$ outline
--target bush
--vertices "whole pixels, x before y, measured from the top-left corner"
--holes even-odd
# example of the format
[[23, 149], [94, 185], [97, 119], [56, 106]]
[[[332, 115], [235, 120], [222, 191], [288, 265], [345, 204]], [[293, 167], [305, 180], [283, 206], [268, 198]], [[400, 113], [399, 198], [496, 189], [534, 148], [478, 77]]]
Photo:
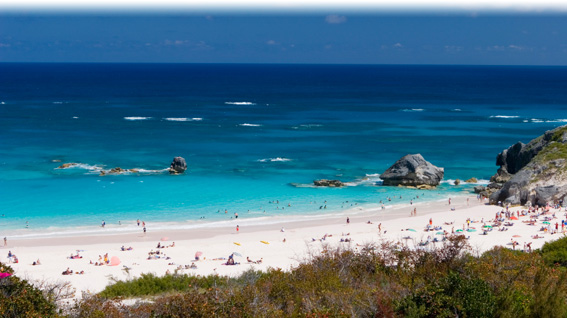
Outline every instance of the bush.
[[566, 237], [550, 242], [546, 242], [541, 249], [540, 252], [546, 264], [551, 265], [558, 264], [564, 267], [567, 267], [567, 237]]
[[[56, 316], [56, 308], [55, 304], [47, 300], [44, 296], [41, 290], [37, 289], [27, 281], [13, 275], [8, 277], [0, 279], [0, 317], [8, 318], [33, 317], [51, 317]], [[7, 265], [0, 263], [0, 272], [9, 273], [13, 273], [13, 270]]]

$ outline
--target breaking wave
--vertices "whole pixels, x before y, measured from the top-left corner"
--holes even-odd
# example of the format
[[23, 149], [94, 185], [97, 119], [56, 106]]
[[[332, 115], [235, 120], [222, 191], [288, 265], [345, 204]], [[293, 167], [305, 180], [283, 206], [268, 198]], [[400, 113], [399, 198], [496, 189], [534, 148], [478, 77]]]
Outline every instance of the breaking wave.
[[256, 160], [259, 162], [287, 162], [292, 161], [292, 159], [286, 158], [277, 157], [275, 158], [267, 158]]
[[169, 121], [185, 122], [190, 121], [200, 121], [204, 119], [202, 118], [163, 118], [164, 120]]
[[133, 121], [144, 120], [148, 120], [152, 118], [153, 117], [124, 117], [125, 120]]
[[230, 105], [256, 105], [256, 103], [248, 102], [225, 102], [225, 104]]

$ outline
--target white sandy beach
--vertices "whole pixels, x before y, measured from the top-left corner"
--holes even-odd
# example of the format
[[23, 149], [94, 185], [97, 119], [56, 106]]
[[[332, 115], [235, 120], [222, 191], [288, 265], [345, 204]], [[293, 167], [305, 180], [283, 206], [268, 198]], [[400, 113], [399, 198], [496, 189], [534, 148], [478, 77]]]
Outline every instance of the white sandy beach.
[[[514, 226], [506, 226], [507, 231], [499, 231], [496, 227], [486, 235], [482, 235], [483, 221], [490, 226], [501, 207], [484, 205], [473, 195], [454, 198], [450, 205], [446, 201], [414, 204], [385, 210], [361, 210], [357, 208], [338, 216], [331, 216], [323, 219], [265, 225], [247, 225], [246, 220], [235, 220], [230, 227], [190, 230], [179, 230], [111, 235], [8, 240], [8, 245], [1, 248], [0, 261], [8, 263], [8, 250], [18, 256], [19, 264], [10, 263], [17, 275], [32, 280], [69, 281], [77, 289], [76, 297], [80, 297], [82, 291], [94, 293], [101, 291], [110, 282], [109, 278], [126, 279], [145, 273], [165, 275], [168, 270], [172, 273], [181, 265], [183, 273], [199, 275], [217, 274], [234, 276], [248, 269], [264, 270], [270, 267], [288, 269], [295, 266], [308, 255], [309, 251], [319, 252], [325, 246], [349, 245], [355, 249], [358, 245], [386, 240], [399, 241], [410, 246], [418, 246], [420, 241], [426, 241], [428, 237], [442, 239], [442, 235], [436, 233], [440, 231], [452, 232], [467, 227], [467, 217], [473, 221], [469, 226], [477, 231], [464, 233], [473, 249], [481, 252], [498, 245], [512, 248], [511, 241], [518, 241], [517, 249], [523, 249], [525, 244], [532, 242], [531, 249], [538, 249], [545, 242], [559, 238], [564, 234], [551, 234], [540, 231], [545, 217], [551, 217], [554, 212], [557, 218], [550, 221], [552, 229], [558, 221], [560, 232], [564, 211], [554, 209], [548, 214], [539, 216], [534, 226], [523, 223], [531, 216], [522, 216], [517, 220], [511, 220]], [[115, 256], [120, 259], [120, 264], [116, 266], [90, 264], [98, 261], [106, 252], [110, 259]], [[222, 265], [233, 252], [237, 253], [234, 259], [241, 264], [232, 266]], [[443, 230], [424, 231], [431, 218], [433, 226], [441, 226]], [[160, 258], [148, 260], [148, 252], [160, 250]], [[84, 271], [83, 275], [61, 275], [68, 268], [75, 272]], [[70, 260], [69, 256], [78, 252], [82, 258]], [[261, 264], [247, 263], [247, 257], [255, 261], [262, 260]], [[197, 265], [197, 269], [184, 269], [193, 262]], [[196, 252], [202, 252], [199, 262], [194, 260]], [[175, 246], [157, 249], [157, 244], [169, 246], [175, 242]], [[132, 251], [121, 251], [121, 246], [132, 247]], [[409, 216], [413, 208], [417, 208], [417, 216]], [[34, 267], [32, 263], [39, 259], [42, 264]], [[515, 213], [522, 208], [516, 207], [509, 210]], [[352, 240], [346, 243], [340, 241], [347, 238]], [[345, 223], [347, 215], [350, 219], [350, 224]], [[544, 238], [532, 239], [537, 234]], [[236, 224], [241, 226], [236, 233]], [[381, 223], [381, 233], [377, 230]], [[455, 222], [450, 226], [445, 223]], [[436, 244], [431, 243], [424, 248]], [[125, 271], [125, 266], [131, 270]]]

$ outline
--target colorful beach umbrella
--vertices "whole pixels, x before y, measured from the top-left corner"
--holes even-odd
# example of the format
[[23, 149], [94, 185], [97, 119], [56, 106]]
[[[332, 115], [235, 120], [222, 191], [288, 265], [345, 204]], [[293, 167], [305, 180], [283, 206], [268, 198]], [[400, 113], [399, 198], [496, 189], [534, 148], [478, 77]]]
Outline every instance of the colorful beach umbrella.
[[10, 273], [0, 273], [0, 279], [3, 278], [13, 275]]
[[439, 235], [443, 235], [446, 233], [442, 232], [437, 232], [434, 234]]
[[121, 263], [120, 259], [116, 256], [112, 256], [110, 262], [110, 266], [116, 266], [120, 264]]
[[514, 216], [513, 216], [509, 219], [514, 220], [518, 220], [518, 218]]
[[543, 224], [548, 224], [549, 226], [550, 222], [546, 221], [544, 221]]
[[456, 232], [463, 232], [463, 230], [461, 229], [457, 229]]
[[519, 235], [514, 235], [511, 237], [518, 238], [522, 236]]
[[409, 228], [411, 229], [406, 229], [407, 231], [416, 232], [418, 232], [414, 229]]
[[484, 225], [483, 228], [492, 228], [492, 226], [488, 225]]
[[235, 252], [231, 253], [235, 256], [242, 257], [242, 255], [241, 254], [237, 252]]
[[201, 251], [197, 251], [195, 254], [195, 258], [196, 258], [200, 257], [203, 253]]
[[476, 232], [477, 230], [473, 228], [466, 230], [469, 232]]

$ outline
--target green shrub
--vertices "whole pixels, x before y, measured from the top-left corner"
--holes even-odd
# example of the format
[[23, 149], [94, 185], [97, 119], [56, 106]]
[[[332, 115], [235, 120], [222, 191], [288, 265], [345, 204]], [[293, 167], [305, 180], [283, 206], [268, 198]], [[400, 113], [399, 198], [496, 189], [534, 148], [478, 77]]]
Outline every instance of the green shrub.
[[[41, 290], [37, 289], [25, 280], [21, 279], [13, 275], [8, 277], [0, 279], [0, 317], [6, 318], [35, 317], [51, 317], [56, 316], [56, 308], [55, 304], [47, 300], [44, 296]], [[0, 272], [9, 273], [13, 273], [13, 270], [7, 265], [0, 263]]]
[[555, 241], [547, 242], [544, 244], [540, 251], [540, 253], [547, 265], [551, 265], [558, 264], [565, 267], [567, 266], [567, 237], [564, 237]]

